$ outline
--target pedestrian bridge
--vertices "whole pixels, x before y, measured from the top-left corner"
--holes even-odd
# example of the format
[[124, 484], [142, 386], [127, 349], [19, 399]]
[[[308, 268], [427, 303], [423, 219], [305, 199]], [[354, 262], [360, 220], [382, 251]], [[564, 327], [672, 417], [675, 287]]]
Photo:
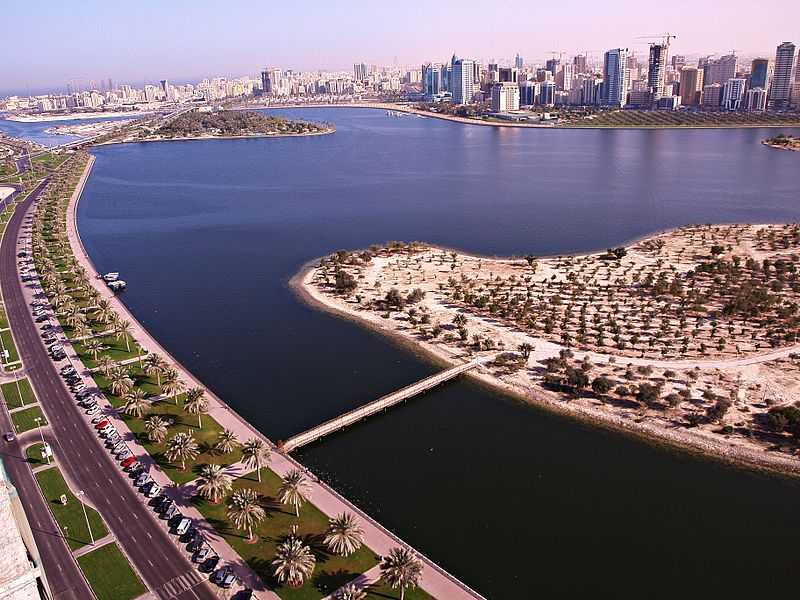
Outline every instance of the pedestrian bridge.
[[401, 402], [426, 391], [480, 365], [488, 359], [484, 357], [451, 368], [417, 382], [350, 411], [294, 436], [279, 445], [285, 452], [289, 452], [368, 417], [378, 412], [389, 408]]

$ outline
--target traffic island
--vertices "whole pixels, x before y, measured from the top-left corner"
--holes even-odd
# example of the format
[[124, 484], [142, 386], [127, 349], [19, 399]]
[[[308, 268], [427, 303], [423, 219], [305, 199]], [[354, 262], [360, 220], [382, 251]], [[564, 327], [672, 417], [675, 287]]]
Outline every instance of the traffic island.
[[77, 561], [98, 600], [129, 600], [137, 597], [147, 592], [147, 590], [122, 553], [116, 543], [109, 543], [78, 558]]

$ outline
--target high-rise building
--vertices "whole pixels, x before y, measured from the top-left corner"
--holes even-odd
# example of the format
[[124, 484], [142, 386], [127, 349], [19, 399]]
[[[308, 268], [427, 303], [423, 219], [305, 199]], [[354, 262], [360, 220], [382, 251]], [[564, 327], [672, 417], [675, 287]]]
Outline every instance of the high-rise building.
[[550, 80], [541, 83], [540, 87], [539, 104], [543, 106], [552, 106], [555, 104], [556, 86], [554, 81]]
[[792, 42], [783, 42], [777, 47], [772, 84], [769, 95], [769, 102], [775, 108], [787, 108], [790, 104], [792, 79], [791, 77], [794, 60], [795, 46]]
[[602, 81], [597, 79], [593, 75], [582, 78], [580, 87], [581, 89], [581, 104], [588, 106], [598, 104], [600, 93], [602, 86]]
[[550, 72], [555, 79], [557, 71], [561, 61], [557, 58], [552, 58], [547, 60], [545, 66], [546, 70]]
[[747, 80], [743, 78], [731, 78], [723, 85], [722, 96], [722, 100], [721, 104], [724, 109], [732, 111], [743, 109], [743, 105]]
[[685, 55], [674, 55], [671, 60], [672, 67], [676, 72], [680, 72], [680, 71], [687, 63]]
[[717, 83], [723, 84], [729, 79], [736, 77], [738, 62], [736, 55], [732, 54], [712, 60], [708, 58], [704, 66], [704, 76], [703, 80], [706, 85]]
[[587, 72], [587, 55], [577, 55], [573, 57], [573, 62], [574, 70], [575, 74], [581, 74]]
[[752, 88], [747, 91], [745, 99], [745, 108], [749, 111], [766, 111], [768, 95], [766, 89], [760, 88]]
[[506, 67], [502, 67], [497, 70], [497, 82], [507, 82], [518, 83], [519, 79], [519, 72], [517, 68]]
[[558, 89], [568, 91], [571, 89], [574, 72], [574, 65], [570, 63], [565, 63], [559, 67], [555, 80]]
[[515, 68], [519, 70], [523, 70], [524, 63], [523, 58], [517, 53], [515, 57]]
[[685, 106], [695, 106], [699, 104], [699, 90], [701, 90], [703, 85], [702, 76], [703, 78], [703, 71], [694, 67], [684, 66], [680, 72], [680, 83], [679, 94], [681, 98], [681, 104]]
[[367, 80], [368, 76], [368, 69], [366, 64], [362, 63], [354, 64], [354, 80], [357, 82], [363, 82]]
[[501, 112], [518, 111], [520, 104], [520, 89], [516, 82], [500, 82], [494, 84], [491, 89], [491, 106], [493, 112]]
[[442, 92], [441, 69], [439, 65], [431, 64], [427, 64], [422, 67], [423, 92], [427, 97], [432, 97]]
[[458, 59], [453, 57], [451, 78], [450, 85], [454, 104], [465, 104], [471, 102], [474, 95], [477, 90], [475, 74], [475, 61], [468, 59]]
[[604, 80], [602, 98], [601, 104], [609, 106], [621, 107], [625, 105], [627, 98], [627, 90], [625, 85], [627, 68], [627, 62], [628, 48], [618, 48], [607, 51], [604, 56], [604, 70], [603, 68]]
[[519, 84], [520, 96], [520, 105], [529, 106], [537, 104], [539, 100], [540, 90], [540, 83], [533, 81], [525, 81]]
[[718, 83], [708, 85], [704, 85], [703, 89], [702, 102], [701, 101], [703, 107], [717, 108], [721, 105], [722, 97], [722, 85]]
[[765, 90], [768, 89], [770, 77], [769, 68], [769, 59], [765, 58], [756, 58], [751, 62], [750, 81], [750, 88], [761, 88]]
[[650, 92], [652, 101], [657, 102], [659, 98], [665, 95], [665, 87], [668, 46], [665, 44], [658, 44], [654, 43], [650, 45], [648, 68], [648, 91]]

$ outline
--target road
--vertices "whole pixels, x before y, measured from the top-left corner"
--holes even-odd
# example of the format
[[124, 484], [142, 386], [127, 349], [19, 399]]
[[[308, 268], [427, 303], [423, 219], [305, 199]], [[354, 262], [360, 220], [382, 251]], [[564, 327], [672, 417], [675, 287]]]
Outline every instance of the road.
[[[0, 248], [0, 277], [8, 319], [13, 330], [18, 350], [29, 378], [49, 420], [52, 432], [58, 442], [54, 448], [67, 479], [86, 492], [89, 502], [100, 511], [109, 529], [155, 596], [161, 599], [213, 599], [217, 597], [210, 584], [200, 577], [183, 550], [178, 547], [138, 494], [84, 421], [72, 396], [63, 383], [42, 342], [25, 300], [16, 267], [17, 242], [26, 212], [41, 192], [40, 187], [17, 208], [8, 224]], [[53, 541], [51, 532], [43, 525], [36, 537], [45, 571], [54, 591], [61, 590], [61, 598], [87, 598], [85, 584], [79, 584], [77, 579], [80, 575], [66, 550], [63, 540]], [[19, 490], [29, 518], [43, 510], [41, 496], [25, 466], [20, 461], [21, 452], [18, 446], [8, 448], [9, 473]], [[8, 415], [2, 414], [3, 430], [9, 430]]]

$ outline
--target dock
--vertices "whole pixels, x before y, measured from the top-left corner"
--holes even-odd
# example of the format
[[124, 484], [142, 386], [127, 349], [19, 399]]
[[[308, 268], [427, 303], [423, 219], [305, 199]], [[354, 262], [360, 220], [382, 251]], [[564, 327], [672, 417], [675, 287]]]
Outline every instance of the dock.
[[287, 453], [366, 418], [378, 412], [389, 408], [405, 400], [409, 399], [477, 367], [487, 360], [486, 358], [479, 358], [472, 361], [447, 369], [350, 411], [294, 436], [283, 442], [280, 447]]

